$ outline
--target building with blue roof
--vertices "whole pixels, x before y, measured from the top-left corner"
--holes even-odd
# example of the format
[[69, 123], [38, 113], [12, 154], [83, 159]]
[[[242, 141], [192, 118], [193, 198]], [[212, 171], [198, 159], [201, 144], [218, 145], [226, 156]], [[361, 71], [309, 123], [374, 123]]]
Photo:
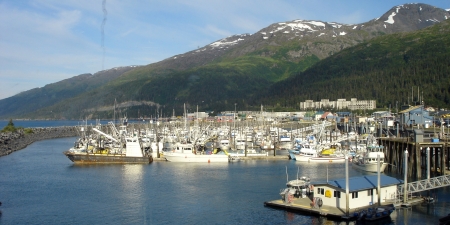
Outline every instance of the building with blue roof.
[[[370, 205], [378, 203], [378, 195], [377, 191], [378, 183], [378, 175], [370, 175], [366, 176], [354, 177], [349, 178], [349, 209], [353, 209], [370, 206]], [[326, 181], [312, 182], [314, 191], [314, 197], [318, 197], [321, 198], [324, 206], [336, 207], [345, 210], [346, 208], [346, 180], [344, 177], [343, 179], [331, 180]], [[380, 177], [380, 189], [381, 191], [380, 196], [381, 204], [387, 204], [391, 200], [395, 199], [398, 185], [403, 183], [402, 180], [382, 174]]]

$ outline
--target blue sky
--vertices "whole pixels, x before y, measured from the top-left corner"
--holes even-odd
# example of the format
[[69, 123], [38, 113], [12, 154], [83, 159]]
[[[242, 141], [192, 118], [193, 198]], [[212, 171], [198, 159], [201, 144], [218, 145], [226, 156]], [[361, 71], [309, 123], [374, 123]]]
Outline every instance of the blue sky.
[[[103, 29], [103, 44], [102, 40], [102, 25], [104, 14], [102, 6], [103, 0], [0, 0], [0, 100], [30, 89], [43, 86], [84, 73], [93, 73], [114, 67], [132, 65], [145, 65], [204, 46], [230, 35], [248, 33], [252, 34], [272, 23], [290, 21], [295, 19], [314, 20], [352, 24], [366, 22], [372, 19], [379, 17], [391, 8], [408, 2], [393, 0], [341, 0], [187, 0], [106, 0], [106, 19]], [[424, 0], [419, 2], [450, 10], [450, 0]]]

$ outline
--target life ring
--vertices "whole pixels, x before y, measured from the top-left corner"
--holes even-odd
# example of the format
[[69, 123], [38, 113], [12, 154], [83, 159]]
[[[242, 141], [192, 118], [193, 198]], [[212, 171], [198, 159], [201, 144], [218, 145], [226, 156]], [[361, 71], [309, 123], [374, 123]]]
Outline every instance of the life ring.
[[321, 198], [318, 198], [317, 201], [318, 206], [321, 207], [323, 204], [323, 202]]

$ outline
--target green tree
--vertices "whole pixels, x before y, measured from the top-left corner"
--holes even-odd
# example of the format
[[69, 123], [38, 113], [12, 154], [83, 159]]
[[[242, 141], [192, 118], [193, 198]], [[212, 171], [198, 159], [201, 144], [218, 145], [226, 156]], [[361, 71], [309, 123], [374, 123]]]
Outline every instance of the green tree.
[[15, 132], [16, 130], [16, 129], [12, 120], [11, 118], [8, 123], [2, 130], [2, 132]]

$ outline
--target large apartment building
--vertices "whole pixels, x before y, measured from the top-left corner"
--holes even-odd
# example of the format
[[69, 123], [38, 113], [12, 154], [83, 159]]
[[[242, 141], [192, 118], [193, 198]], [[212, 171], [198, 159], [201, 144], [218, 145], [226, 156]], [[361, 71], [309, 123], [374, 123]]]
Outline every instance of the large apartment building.
[[345, 99], [338, 99], [335, 101], [331, 101], [328, 99], [321, 99], [321, 101], [314, 102], [313, 100], [307, 100], [304, 102], [300, 102], [300, 110], [315, 109], [323, 109], [327, 108], [338, 109], [347, 109], [351, 110], [366, 109], [375, 109], [376, 107], [376, 101], [374, 100], [357, 100], [357, 98], [351, 98], [349, 102]]

